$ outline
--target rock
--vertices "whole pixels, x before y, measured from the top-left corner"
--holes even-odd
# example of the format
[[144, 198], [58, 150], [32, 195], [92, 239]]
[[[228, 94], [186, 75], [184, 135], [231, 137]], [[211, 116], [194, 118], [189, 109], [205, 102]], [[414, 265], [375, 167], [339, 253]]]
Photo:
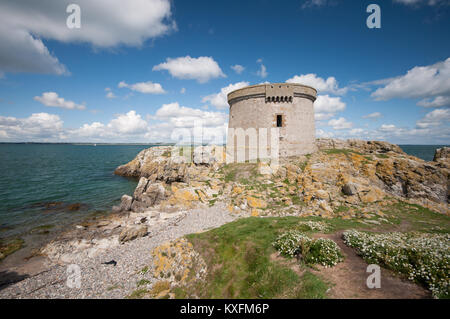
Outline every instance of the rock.
[[155, 184], [150, 184], [147, 188], [145, 192], [142, 196], [142, 201], [148, 205], [148, 206], [152, 206], [158, 204], [163, 200], [165, 199], [165, 195], [166, 191], [164, 187], [161, 183], [153, 183]]
[[137, 186], [134, 192], [134, 198], [139, 200], [141, 196], [145, 191], [148, 183], [148, 179], [144, 177], [141, 177]]
[[252, 208], [265, 208], [267, 207], [267, 203], [264, 200], [257, 198], [249, 196], [246, 198], [248, 206]]
[[382, 200], [385, 196], [385, 193], [380, 190], [377, 188], [371, 188], [368, 192], [366, 191], [361, 192], [360, 194], [360, 198], [363, 203], [370, 203]]
[[315, 197], [317, 197], [319, 199], [328, 200], [329, 198], [329, 193], [327, 191], [320, 189], [315, 192]]
[[139, 226], [129, 226], [122, 230], [119, 236], [119, 242], [122, 243], [129, 241], [135, 240], [135, 239], [146, 236], [148, 232], [148, 230], [147, 226], [141, 225], [137, 225]]
[[441, 160], [446, 161], [450, 159], [450, 147], [444, 147], [442, 148], [436, 149], [435, 154], [433, 160], [434, 162], [443, 161]]
[[347, 183], [342, 187], [342, 191], [345, 195], [350, 196], [356, 195], [358, 192], [358, 188], [356, 184], [352, 183]]
[[130, 211], [133, 202], [133, 198], [131, 196], [127, 195], [123, 195], [121, 199], [121, 203], [120, 208], [121, 211]]

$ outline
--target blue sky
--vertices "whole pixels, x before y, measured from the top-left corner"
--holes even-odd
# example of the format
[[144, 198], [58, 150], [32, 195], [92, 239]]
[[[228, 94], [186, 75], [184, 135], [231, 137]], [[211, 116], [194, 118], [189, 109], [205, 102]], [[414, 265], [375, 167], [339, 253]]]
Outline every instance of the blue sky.
[[[19, 2], [6, 0], [0, 6], [0, 141], [101, 142], [148, 142], [169, 141], [174, 128], [190, 128], [195, 121], [201, 121], [213, 132], [225, 132], [228, 118], [225, 96], [230, 90], [251, 84], [292, 81], [312, 85], [318, 89], [319, 97], [315, 104], [317, 137], [377, 139], [398, 143], [449, 144], [450, 138], [450, 0], [384, 0], [360, 1], [344, 0], [272, 1], [195, 1], [137, 0], [124, 3], [118, 0], [39, 1], [25, 0]], [[367, 5], [377, 3], [381, 9], [381, 29], [369, 29], [366, 25]], [[71, 3], [77, 3], [81, 10], [81, 29], [68, 29], [66, 7]]]

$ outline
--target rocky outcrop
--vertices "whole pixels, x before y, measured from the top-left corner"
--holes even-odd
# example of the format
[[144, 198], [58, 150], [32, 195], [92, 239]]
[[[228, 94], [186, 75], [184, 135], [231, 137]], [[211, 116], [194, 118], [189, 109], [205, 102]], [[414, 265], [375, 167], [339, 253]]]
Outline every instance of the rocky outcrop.
[[380, 141], [369, 141], [359, 140], [353, 139], [345, 140], [326, 138], [320, 138], [315, 141], [317, 145], [320, 150], [329, 149], [351, 149], [357, 151], [361, 153], [378, 153], [382, 154], [385, 153], [392, 152], [400, 154], [405, 154], [401, 148], [397, 145], [386, 142]]
[[444, 147], [442, 148], [436, 149], [433, 161], [437, 162], [440, 161], [448, 161], [450, 158], [450, 147]]
[[124, 197], [119, 210], [129, 210], [142, 213], [150, 208], [165, 210], [189, 209], [200, 205], [213, 205], [217, 202], [225, 202], [230, 212], [246, 216], [283, 215], [315, 215], [330, 217], [352, 209], [356, 211], [371, 210], [379, 211], [379, 206], [388, 203], [393, 199], [409, 200], [443, 213], [448, 213], [449, 185], [448, 148], [437, 151], [434, 162], [427, 162], [405, 153], [396, 145], [385, 142], [374, 141], [325, 139], [317, 139], [318, 151], [310, 155], [279, 159], [279, 163], [261, 163], [223, 164], [223, 147], [212, 146], [195, 148], [192, 154], [168, 147], [157, 147], [142, 151], [133, 161], [118, 168], [116, 173], [128, 176], [139, 176], [140, 181], [132, 197]]

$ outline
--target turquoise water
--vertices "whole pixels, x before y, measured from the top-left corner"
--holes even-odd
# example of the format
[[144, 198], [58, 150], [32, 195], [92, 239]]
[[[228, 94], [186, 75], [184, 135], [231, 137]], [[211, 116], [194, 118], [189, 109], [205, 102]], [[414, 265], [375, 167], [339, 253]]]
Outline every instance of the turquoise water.
[[[123, 194], [132, 194], [137, 184], [136, 180], [113, 175], [115, 168], [133, 159], [140, 150], [151, 146], [145, 145], [68, 145], [46, 144], [0, 144], [0, 237], [4, 237], [18, 233], [22, 233], [40, 225], [54, 225], [58, 226], [82, 219], [92, 212], [111, 209], [112, 205], [118, 203]], [[55, 210], [44, 210], [45, 203], [60, 202], [67, 204], [81, 203], [81, 209], [75, 211]]]
[[[108, 211], [114, 205], [120, 202], [120, 197], [124, 194], [132, 194], [137, 184], [137, 180], [124, 178], [113, 174], [115, 168], [133, 159], [141, 149], [151, 147], [147, 145], [68, 145], [46, 144], [0, 144], [0, 237], [5, 237], [27, 233], [36, 226], [53, 225], [59, 226], [79, 221], [95, 211]], [[435, 150], [442, 146], [416, 145], [400, 145], [406, 153], [428, 160], [432, 160]], [[74, 211], [68, 211], [64, 209], [45, 209], [45, 205], [52, 202], [60, 202], [64, 204], [81, 204], [81, 209]]]

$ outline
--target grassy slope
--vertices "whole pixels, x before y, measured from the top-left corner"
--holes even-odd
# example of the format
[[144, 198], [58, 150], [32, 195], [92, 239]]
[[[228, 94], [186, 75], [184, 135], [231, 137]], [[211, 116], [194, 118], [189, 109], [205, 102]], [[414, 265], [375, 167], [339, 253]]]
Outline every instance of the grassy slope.
[[329, 224], [333, 232], [349, 229], [358, 229], [380, 231], [418, 231], [446, 233], [450, 232], [450, 217], [438, 214], [420, 206], [403, 203], [398, 203], [387, 213], [389, 222], [378, 225], [363, 224], [360, 220], [343, 220], [338, 218], [327, 220], [316, 217], [301, 218], [297, 217], [250, 218], [242, 219], [204, 233], [187, 235], [187, 237], [193, 244], [195, 248], [203, 257], [208, 265], [209, 272], [206, 284], [202, 283], [195, 287], [177, 288], [175, 292], [177, 297], [190, 297], [195, 290], [195, 295], [205, 298], [327, 298], [326, 292], [330, 285], [325, 278], [319, 277], [310, 272], [307, 266], [300, 265], [301, 272], [292, 270], [292, 265], [278, 258], [270, 258], [275, 251], [271, 244], [279, 233], [294, 227], [301, 221], [311, 220], [322, 221]]

